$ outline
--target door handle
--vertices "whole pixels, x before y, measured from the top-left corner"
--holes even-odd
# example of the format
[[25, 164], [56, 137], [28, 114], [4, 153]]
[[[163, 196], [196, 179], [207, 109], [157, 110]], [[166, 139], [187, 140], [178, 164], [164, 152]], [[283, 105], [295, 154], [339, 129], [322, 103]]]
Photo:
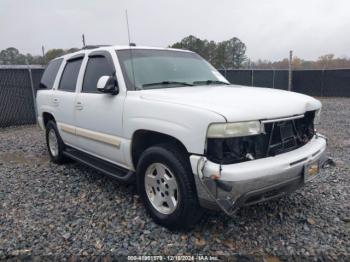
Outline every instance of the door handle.
[[83, 106], [81, 102], [77, 102], [75, 108], [76, 106], [76, 110], [82, 110], [83, 108]]

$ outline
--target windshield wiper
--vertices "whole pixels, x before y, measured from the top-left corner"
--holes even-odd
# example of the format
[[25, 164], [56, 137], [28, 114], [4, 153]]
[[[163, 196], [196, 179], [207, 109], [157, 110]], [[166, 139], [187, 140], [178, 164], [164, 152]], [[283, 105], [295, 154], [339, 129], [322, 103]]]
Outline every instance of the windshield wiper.
[[192, 83], [198, 85], [203, 84], [207, 85], [216, 84], [220, 84], [229, 85], [229, 83], [223, 81], [215, 80], [206, 80], [202, 81], [195, 81]]
[[149, 83], [141, 85], [144, 87], [150, 86], [163, 85], [167, 85], [176, 84], [186, 86], [192, 86], [194, 85], [186, 82], [172, 81], [163, 81], [161, 82]]

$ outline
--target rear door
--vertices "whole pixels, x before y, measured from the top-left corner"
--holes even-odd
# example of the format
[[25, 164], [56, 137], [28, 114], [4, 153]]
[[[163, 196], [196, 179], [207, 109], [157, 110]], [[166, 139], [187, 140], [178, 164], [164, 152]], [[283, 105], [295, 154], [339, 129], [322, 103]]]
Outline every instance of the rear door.
[[108, 161], [118, 164], [123, 166], [124, 160], [122, 150], [122, 113], [123, 105], [126, 93], [122, 90], [116, 95], [102, 93], [97, 90], [97, 82], [101, 76], [110, 76], [115, 75], [115, 66], [111, 54], [107, 51], [94, 51], [89, 54], [83, 78], [82, 88], [76, 99], [76, 132], [78, 139], [78, 147], [84, 151]]
[[43, 114], [45, 112], [53, 113], [52, 106], [52, 96], [54, 92], [54, 87], [57, 86], [58, 78], [60, 75], [59, 71], [63, 62], [63, 58], [60, 58], [50, 61], [44, 72], [40, 82], [40, 87], [37, 93], [36, 99], [37, 101], [38, 121], [39, 125], [44, 129]]
[[59, 82], [58, 87], [53, 93], [52, 99], [51, 103], [55, 111], [54, 114], [60, 134], [64, 142], [69, 145], [75, 146], [77, 141], [76, 142], [75, 127], [75, 102], [77, 93], [77, 85], [81, 67], [84, 56], [83, 54], [79, 54], [67, 60], [65, 65]]

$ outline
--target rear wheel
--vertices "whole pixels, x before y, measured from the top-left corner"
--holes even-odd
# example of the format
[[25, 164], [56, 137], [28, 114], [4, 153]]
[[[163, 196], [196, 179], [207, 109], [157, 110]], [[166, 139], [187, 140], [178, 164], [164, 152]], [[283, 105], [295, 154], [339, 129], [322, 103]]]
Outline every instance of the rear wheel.
[[194, 179], [190, 165], [184, 153], [174, 145], [168, 144], [154, 146], [149, 148], [142, 154], [137, 167], [137, 186], [140, 197], [150, 215], [155, 222], [170, 229], [187, 229], [192, 227], [202, 217], [203, 211], [199, 205], [195, 188]]
[[65, 146], [60, 136], [55, 122], [53, 121], [49, 121], [46, 126], [46, 138], [47, 146], [51, 161], [58, 164], [64, 163], [67, 159], [63, 154], [63, 151]]

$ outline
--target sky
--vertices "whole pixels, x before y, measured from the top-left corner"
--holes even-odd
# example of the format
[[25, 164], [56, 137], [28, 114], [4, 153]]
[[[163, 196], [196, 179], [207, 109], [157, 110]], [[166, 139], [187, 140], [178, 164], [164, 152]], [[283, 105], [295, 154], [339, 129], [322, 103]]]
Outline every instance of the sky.
[[11, 46], [16, 47], [23, 53], [41, 54], [41, 46], [44, 45], [45, 49], [82, 47], [81, 34], [85, 34], [87, 44], [127, 44], [128, 40], [125, 13], [127, 8], [129, 19], [131, 41], [139, 45], [165, 47], [191, 34], [202, 39], [213, 40], [217, 42], [237, 37], [247, 45], [247, 56], [253, 60], [264, 59], [274, 61], [288, 57], [289, 50], [293, 50], [295, 56], [309, 60], [317, 59], [321, 55], [332, 53], [339, 57], [350, 57], [350, 1], [345, 0], [217, 0], [98, 0], [0, 0], [0, 50]]

